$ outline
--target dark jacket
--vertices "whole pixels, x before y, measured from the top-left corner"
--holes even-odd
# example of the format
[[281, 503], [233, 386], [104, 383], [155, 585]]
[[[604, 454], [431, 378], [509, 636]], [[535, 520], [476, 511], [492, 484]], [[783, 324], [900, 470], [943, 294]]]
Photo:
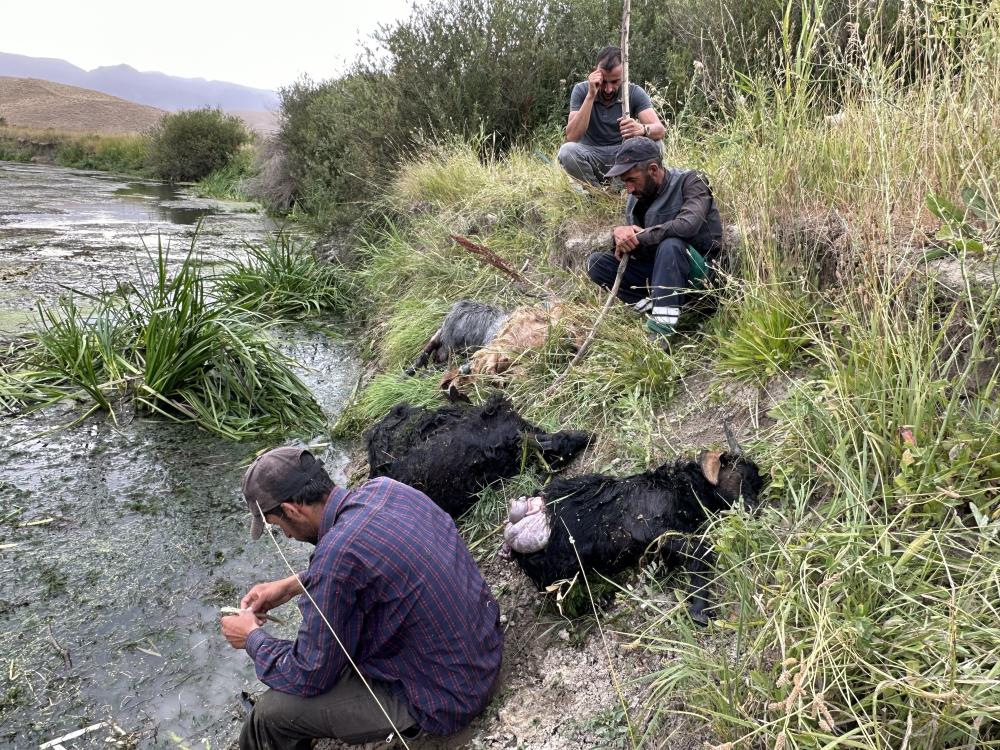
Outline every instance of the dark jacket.
[[704, 176], [695, 170], [666, 169], [666, 176], [652, 200], [639, 200], [634, 196], [629, 196], [626, 206], [626, 222], [648, 229], [638, 237], [641, 248], [652, 250], [666, 238], [675, 237], [683, 239], [705, 257], [715, 256], [721, 244], [722, 234], [721, 219], [709, 186]]

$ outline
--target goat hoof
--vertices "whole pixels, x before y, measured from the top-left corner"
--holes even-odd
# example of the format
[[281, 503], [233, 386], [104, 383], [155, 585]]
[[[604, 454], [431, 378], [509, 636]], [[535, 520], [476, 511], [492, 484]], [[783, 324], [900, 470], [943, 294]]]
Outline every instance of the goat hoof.
[[691, 610], [690, 615], [693, 622], [698, 625], [703, 627], [707, 627], [709, 623], [709, 617], [705, 610]]

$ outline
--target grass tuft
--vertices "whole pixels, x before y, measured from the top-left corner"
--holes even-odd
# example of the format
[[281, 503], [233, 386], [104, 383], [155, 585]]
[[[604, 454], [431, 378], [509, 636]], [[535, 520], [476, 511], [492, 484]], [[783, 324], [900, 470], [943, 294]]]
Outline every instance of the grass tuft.
[[293, 362], [279, 351], [267, 333], [272, 322], [209, 296], [198, 264], [190, 253], [177, 269], [172, 269], [162, 247], [147, 269], [142, 269], [135, 290], [125, 294], [79, 295], [90, 304], [87, 313], [78, 308], [75, 296], [66, 297], [57, 308], [42, 310], [36, 345], [23, 345], [16, 364], [0, 372], [0, 401], [12, 407], [38, 407], [83, 390], [97, 405], [113, 414], [116, 405], [130, 399], [139, 407], [179, 421], [191, 421], [210, 431], [233, 440], [282, 435], [295, 431], [314, 434], [325, 428], [325, 416], [305, 385], [292, 370]]
[[265, 245], [246, 244], [247, 257], [235, 262], [214, 280], [217, 293], [233, 306], [273, 317], [292, 319], [328, 314], [344, 314], [353, 305], [348, 274], [339, 265], [323, 262], [316, 258], [308, 241], [285, 232], [279, 232], [268, 239]]
[[398, 403], [406, 402], [419, 407], [434, 407], [442, 404], [442, 395], [438, 386], [439, 376], [431, 374], [408, 377], [393, 374], [377, 375], [343, 411], [333, 429], [334, 437], [353, 437], [361, 435], [366, 429], [385, 416]]

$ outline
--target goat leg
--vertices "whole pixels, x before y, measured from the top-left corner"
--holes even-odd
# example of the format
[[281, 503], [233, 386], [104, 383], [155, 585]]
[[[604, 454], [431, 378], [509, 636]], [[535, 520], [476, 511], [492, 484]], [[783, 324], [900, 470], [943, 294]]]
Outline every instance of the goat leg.
[[695, 623], [706, 627], [714, 609], [710, 599], [711, 593], [712, 573], [715, 557], [710, 545], [702, 540], [689, 542], [685, 554], [686, 560], [685, 564], [689, 577], [690, 616]]
[[441, 345], [441, 338], [443, 329], [439, 329], [424, 346], [420, 354], [411, 366], [404, 372], [408, 376], [413, 376], [417, 370], [421, 369], [428, 364], [433, 355], [437, 360], [438, 351]]

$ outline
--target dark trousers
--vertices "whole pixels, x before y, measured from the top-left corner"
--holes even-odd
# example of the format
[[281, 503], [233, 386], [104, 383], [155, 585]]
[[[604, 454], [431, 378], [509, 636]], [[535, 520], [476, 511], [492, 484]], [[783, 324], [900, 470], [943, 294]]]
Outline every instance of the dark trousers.
[[[638, 248], [632, 252], [624, 273], [617, 297], [625, 303], [634, 304], [647, 297], [652, 300], [654, 315], [660, 314], [665, 315], [664, 310], [679, 310], [685, 302], [684, 290], [690, 286], [688, 280], [691, 268], [686, 241], [678, 238], [667, 238], [654, 248]], [[588, 275], [596, 283], [610, 290], [618, 270], [619, 261], [612, 252], [595, 252], [590, 255], [587, 263]]]
[[[392, 733], [392, 726], [355, 673], [351, 670], [346, 672], [329, 692], [314, 697], [304, 698], [270, 690], [261, 695], [244, 725], [239, 740], [240, 750], [310, 750], [312, 738], [336, 738], [351, 745], [385, 739]], [[397, 729], [407, 737], [419, 735], [419, 729], [405, 702], [396, 697], [385, 683], [369, 680], [370, 686]]]

